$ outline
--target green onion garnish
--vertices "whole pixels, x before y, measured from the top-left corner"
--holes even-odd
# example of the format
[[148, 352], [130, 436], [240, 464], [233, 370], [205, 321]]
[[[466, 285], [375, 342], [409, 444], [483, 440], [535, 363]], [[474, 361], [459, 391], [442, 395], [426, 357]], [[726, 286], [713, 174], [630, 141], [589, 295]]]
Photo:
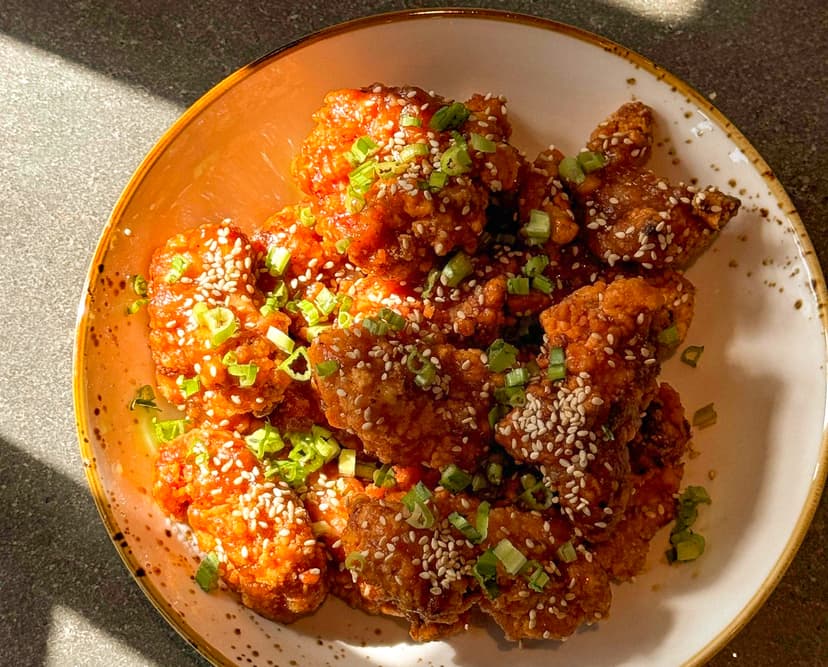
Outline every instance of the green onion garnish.
[[494, 554], [501, 563], [508, 574], [515, 575], [519, 573], [528, 560], [507, 538], [503, 538], [493, 549]]
[[420, 481], [409, 490], [401, 500], [402, 504], [411, 512], [411, 516], [406, 521], [415, 528], [428, 528], [432, 526], [434, 522], [434, 517], [427, 505], [432, 495], [428, 488]]
[[439, 483], [445, 488], [453, 493], [460, 492], [470, 484], [473, 477], [461, 469], [455, 464], [451, 463], [443, 469]]
[[528, 586], [535, 592], [542, 592], [551, 579], [540, 564], [536, 561], [530, 561], [526, 564], [531, 567], [525, 569]]
[[396, 477], [391, 465], [389, 464], [383, 464], [381, 467], [375, 470], [372, 475], [372, 480], [375, 486], [382, 488], [389, 488], [394, 487], [397, 483]]
[[160, 442], [168, 443], [185, 432], [187, 419], [158, 420], [154, 417], [152, 421], [156, 438]]
[[346, 557], [344, 564], [346, 569], [357, 573], [361, 571], [365, 565], [366, 559], [362, 553], [356, 551], [348, 554]]
[[691, 345], [684, 349], [681, 355], [680, 360], [684, 363], [696, 369], [700, 358], [704, 350], [704, 346], [697, 346]]
[[503, 479], [503, 464], [493, 461], [488, 463], [486, 470], [486, 477], [491, 484], [496, 486], [501, 484]]
[[675, 560], [682, 562], [686, 562], [695, 560], [703, 554], [706, 544], [704, 537], [696, 532], [690, 532], [687, 534], [678, 534], [675, 536], [671, 536], [671, 542], [674, 546]]
[[226, 366], [238, 363], [237, 355], [235, 350], [229, 350], [222, 356], [221, 363]]
[[469, 257], [464, 252], [459, 251], [451, 258], [443, 268], [440, 277], [440, 281], [442, 284], [452, 288], [456, 287], [467, 277], [473, 272], [473, 266]]
[[528, 277], [522, 276], [518, 276], [516, 277], [511, 277], [507, 279], [507, 293], [514, 295], [528, 295], [530, 285]]
[[498, 404], [491, 408], [488, 414], [488, 422], [490, 427], [493, 431], [498, 421], [508, 413], [508, 409], [506, 406]]
[[532, 257], [531, 257], [523, 267], [523, 273], [530, 278], [538, 276], [542, 274], [544, 270], [549, 264], [549, 258], [545, 255], [537, 255]]
[[577, 553], [571, 541], [567, 541], [560, 546], [557, 550], [557, 554], [561, 561], [568, 563], [574, 562], [577, 558]]
[[590, 151], [583, 151], [577, 155], [577, 162], [585, 173], [590, 173], [605, 166], [607, 161], [603, 154]]
[[711, 498], [704, 487], [698, 486], [691, 486], [686, 488], [679, 498], [676, 522], [671, 531], [670, 541], [672, 546], [667, 552], [667, 557], [670, 562], [695, 560], [703, 553], [705, 546], [705, 541], [703, 537], [693, 531], [691, 527], [698, 517], [698, 504], [711, 504]]
[[284, 448], [285, 444], [277, 429], [268, 423], [263, 426], [244, 438], [249, 449], [261, 460], [267, 455], [276, 453], [280, 451]]
[[356, 450], [341, 448], [338, 459], [338, 472], [341, 476], [348, 477], [354, 477], [356, 473]]
[[221, 306], [217, 306], [202, 313], [201, 319], [208, 328], [210, 332], [212, 345], [216, 346], [220, 345], [232, 336], [236, 331], [238, 327], [238, 322], [234, 314], [230, 309]]
[[365, 317], [361, 323], [362, 327], [368, 331], [372, 336], [379, 337], [386, 335], [389, 328], [387, 323], [381, 320], [369, 317]]
[[531, 283], [531, 288], [548, 295], [551, 293], [554, 287], [552, 280], [544, 275], [537, 275], [532, 278]]
[[497, 557], [492, 549], [488, 549], [480, 555], [472, 569], [472, 574], [481, 586], [487, 596], [491, 599], [498, 597], [500, 593], [497, 583]]
[[569, 181], [576, 184], [581, 184], [585, 179], [585, 175], [583, 169], [576, 158], [571, 156], [563, 158], [558, 167], [560, 176]]
[[366, 204], [364, 197], [359, 192], [355, 191], [353, 187], [349, 186], [346, 191], [346, 195], [345, 204], [347, 212], [351, 214], [355, 214], [360, 212], [364, 208]]
[[406, 114], [401, 114], [399, 123], [401, 127], [408, 127], [410, 126], [419, 127], [423, 124], [419, 117], [413, 116]]
[[149, 300], [145, 298], [141, 298], [133, 301], [127, 306], [126, 310], [127, 314], [132, 315], [138, 312], [141, 308], [147, 304]]
[[318, 324], [306, 328], [306, 333], [308, 340], [314, 340], [318, 336], [324, 331], [333, 327], [331, 324]]
[[287, 304], [288, 298], [287, 286], [284, 281], [279, 280], [272, 290], [267, 294], [265, 303], [260, 309], [260, 313], [265, 316], [277, 311]]
[[233, 376], [239, 378], [239, 387], [248, 387], [254, 385], [259, 368], [255, 363], [249, 363], [247, 364], [232, 364], [228, 366], [228, 373]]
[[129, 403], [129, 410], [133, 410], [137, 407], [148, 409], [157, 410], [161, 409], [156, 404], [154, 391], [152, 385], [143, 385], [137, 389], [135, 396]]
[[294, 341], [285, 333], [273, 326], [270, 325], [266, 333], [266, 338], [280, 350], [286, 354], [290, 354], [293, 352], [295, 345]]
[[315, 224], [316, 220], [315, 215], [314, 215], [310, 206], [304, 206], [299, 208], [299, 221], [303, 226], [307, 227], [311, 227]]
[[424, 143], [416, 143], [412, 144], [408, 144], [401, 149], [399, 155], [399, 160], [404, 163], [415, 159], [416, 157], [428, 155], [429, 151], [429, 146]]
[[271, 246], [268, 250], [265, 260], [265, 265], [271, 275], [276, 276], [282, 275], [286, 269], [291, 256], [291, 250], [277, 246]]
[[512, 387], [525, 385], [531, 377], [528, 369], [524, 367], [520, 367], [511, 370], [506, 374], [505, 381], [506, 387]]
[[521, 477], [521, 484], [524, 489], [519, 498], [523, 503], [531, 509], [536, 510], [548, 509], [553, 504], [554, 498], [552, 493], [541, 480], [537, 480], [532, 474], [526, 474]]
[[146, 297], [148, 293], [148, 284], [146, 279], [140, 274], [135, 274], [132, 278], [130, 283], [133, 291], [137, 296], [142, 297]]
[[518, 352], [517, 348], [506, 342], [502, 339], [497, 339], [491, 344], [487, 350], [487, 367], [490, 371], [499, 373], [504, 371], [514, 365], [516, 361]]
[[710, 403], [695, 411], [692, 420], [693, 427], [704, 428], [710, 426], [716, 423], [717, 419], [717, 415], [713, 403]]
[[349, 179], [350, 187], [356, 194], [361, 196], [366, 194], [370, 189], [375, 180], [377, 175], [375, 169], [376, 161], [368, 161], [353, 169], [349, 174]]
[[480, 540], [481, 542], [487, 538], [488, 534], [489, 517], [490, 505], [488, 501], [484, 501], [479, 504], [478, 509], [476, 514], [475, 525], [477, 531], [480, 536]]
[[513, 387], [499, 387], [494, 390], [494, 396], [497, 402], [501, 404], [513, 407], [520, 407], [526, 404], [526, 396], [525, 389], [521, 386], [517, 386]]
[[531, 209], [529, 221], [521, 227], [521, 233], [527, 240], [530, 245], [540, 245], [548, 241], [551, 235], [551, 221], [547, 212], [536, 209]]
[[330, 315], [337, 306], [338, 302], [336, 295], [330, 291], [327, 287], [323, 287], [314, 298], [314, 302], [322, 314], [326, 315]]
[[344, 238], [339, 240], [335, 244], [335, 248], [338, 253], [343, 254], [346, 252], [351, 243], [351, 238]]
[[217, 587], [219, 579], [219, 563], [218, 556], [212, 551], [202, 560], [195, 574], [195, 581], [204, 592], [209, 592]]
[[428, 186], [432, 189], [437, 190], [441, 189], [446, 185], [449, 176], [445, 172], [437, 171], [432, 171], [429, 177], [428, 182]]
[[480, 534], [475, 527], [470, 524], [467, 519], [455, 511], [448, 515], [448, 522], [454, 527], [467, 539], [473, 544], [479, 543], [482, 539]]
[[470, 133], [470, 143], [473, 149], [486, 153], [492, 153], [496, 152], [496, 143], [493, 141], [481, 135], [474, 133]]
[[415, 384], [422, 389], [427, 389], [437, 378], [437, 370], [435, 364], [429, 359], [425, 357], [415, 350], [412, 350], [407, 357], [406, 361], [406, 365], [409, 371], [415, 374]]
[[461, 102], [454, 102], [450, 104], [442, 107], [434, 114], [429, 122], [429, 127], [434, 130], [441, 131], [458, 127], [464, 123], [470, 115], [470, 111]]
[[549, 363], [547, 371], [547, 375], [548, 379], [554, 381], [564, 379], [566, 375], [566, 356], [564, 348], [558, 346], [550, 348], [548, 358]]
[[176, 380], [176, 383], [179, 387], [184, 398], [186, 399], [200, 391], [200, 380], [198, 376], [187, 378], [183, 375], [179, 375]]
[[340, 367], [339, 361], [331, 359], [320, 362], [316, 365], [317, 375], [322, 378], [328, 377], [337, 371]]
[[[307, 381], [311, 379], [311, 374], [310, 361], [308, 357], [307, 349], [303, 346], [299, 346], [279, 365], [278, 369], [286, 373], [291, 379], [299, 381]], [[301, 359], [304, 361], [305, 367], [304, 371], [298, 371], [293, 368], [293, 364]]]
[[461, 146], [453, 145], [446, 149], [441, 158], [440, 163], [441, 171], [451, 176], [459, 175], [467, 172], [471, 169], [472, 161], [467, 149]]
[[379, 319], [386, 323], [393, 331], [400, 331], [405, 327], [406, 321], [404, 317], [398, 313], [388, 308], [384, 307], [379, 311], [378, 315]]
[[361, 164], [374, 152], [378, 149], [378, 145], [368, 136], [362, 136], [355, 141], [351, 147], [350, 154], [356, 164]]
[[171, 264], [170, 268], [164, 277], [164, 281], [168, 283], [174, 283], [179, 281], [188, 267], [190, 266], [191, 262], [188, 258], [182, 255], [175, 255], [171, 260], [170, 264]]
[[671, 346], [678, 344], [679, 340], [679, 333], [676, 325], [674, 324], [658, 333], [657, 338], [658, 342], [662, 344], [662, 345]]
[[375, 171], [377, 176], [382, 179], [388, 179], [402, 173], [407, 170], [407, 165], [401, 162], [390, 160], [386, 160], [375, 164]]
[[320, 313], [316, 306], [311, 302], [303, 298], [302, 300], [298, 301], [296, 305], [303, 318], [309, 326], [316, 325], [320, 320]]

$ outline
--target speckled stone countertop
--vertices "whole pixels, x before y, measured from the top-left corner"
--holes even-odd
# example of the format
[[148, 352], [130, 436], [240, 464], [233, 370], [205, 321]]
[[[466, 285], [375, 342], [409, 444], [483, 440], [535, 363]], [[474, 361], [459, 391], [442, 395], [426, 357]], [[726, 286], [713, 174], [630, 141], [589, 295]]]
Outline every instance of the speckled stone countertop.
[[[86, 487], [75, 434], [71, 392], [71, 355], [77, 301], [98, 235], [128, 178], [152, 145], [185, 108], [226, 75], [255, 58], [308, 33], [343, 20], [389, 10], [446, 4], [481, 6], [477, 3], [374, 0], [342, 0], [337, 3], [209, 0], [197, 3], [112, 0], [55, 1], [5, 0], [0, 6], [0, 223], [2, 238], [0, 257], [0, 507], [0, 665], [206, 665], [205, 661], [165, 623], [133, 582], [114, 550]], [[663, 0], [580, 0], [556, 2], [511, 1], [487, 5], [552, 18], [601, 34], [651, 58], [711, 98], [763, 155], [794, 200], [824, 266], [828, 259], [828, 106], [828, 4], [822, 0]], [[750, 623], [710, 662], [713, 666], [828, 665], [828, 505], [824, 497], [807, 537], [783, 581]]]

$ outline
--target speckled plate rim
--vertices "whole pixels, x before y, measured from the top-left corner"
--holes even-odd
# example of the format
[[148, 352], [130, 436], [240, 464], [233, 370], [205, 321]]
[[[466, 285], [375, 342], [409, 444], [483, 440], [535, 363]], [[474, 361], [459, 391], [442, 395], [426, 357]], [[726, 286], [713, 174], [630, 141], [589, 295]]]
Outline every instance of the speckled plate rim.
[[[201, 97], [166, 131], [137, 168], [118, 200], [103, 230], [86, 278], [77, 314], [73, 363], [73, 399], [77, 432], [85, 473], [95, 504], [119, 554], [137, 583], [156, 609], [184, 639], [213, 664], [231, 667], [235, 664], [203, 638], [167, 603], [163, 595], [148, 579], [137, 574], [141, 566], [130, 552], [120, 546], [114, 537], [121, 529], [111, 509], [97, 471], [86, 419], [88, 408], [82, 365], [86, 349], [86, 328], [93, 287], [109, 245], [111, 235], [132, 197], [160, 156], [191, 122], [206, 108], [241, 81], [279, 58], [311, 44], [340, 34], [381, 24], [444, 18], [470, 18], [521, 24], [576, 38], [605, 50], [648, 72], [673, 87], [711, 115], [755, 167], [772, 194], [782, 206], [796, 234], [803, 259], [812, 277], [811, 286], [816, 299], [825, 347], [828, 353], [828, 288], [807, 230], [789, 197], [769, 166], [747, 139], [712, 103], [692, 87], [647, 58], [608, 39], [582, 29], [552, 20], [519, 13], [487, 9], [441, 8], [382, 13], [352, 20], [324, 29], [284, 45], [229, 75]], [[828, 475], [828, 429], [824, 423], [818, 460], [805, 501], [789, 538], [775, 565], [761, 585], [736, 616], [705, 646], [686, 662], [685, 666], [700, 665], [710, 659], [743, 628], [768, 598], [790, 565], [805, 536], [818, 506]]]

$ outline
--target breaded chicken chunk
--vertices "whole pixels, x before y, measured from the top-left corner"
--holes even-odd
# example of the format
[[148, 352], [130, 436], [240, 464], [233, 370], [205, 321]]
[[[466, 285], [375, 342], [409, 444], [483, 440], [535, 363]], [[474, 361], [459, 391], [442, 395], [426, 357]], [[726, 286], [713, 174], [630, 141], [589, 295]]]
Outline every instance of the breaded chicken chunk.
[[297, 495], [279, 479], [266, 479], [255, 457], [243, 441], [227, 431], [194, 429], [161, 447], [156, 465], [153, 495], [164, 510], [178, 520], [186, 520], [192, 529], [201, 551], [217, 555], [222, 579], [241, 596], [243, 604], [268, 618], [281, 622], [291, 622], [303, 615], [313, 612], [324, 600], [327, 590], [325, 574], [327, 564], [324, 547], [314, 539], [307, 513]]
[[618, 262], [632, 262], [646, 269], [671, 267], [684, 268], [712, 243], [717, 234], [738, 211], [741, 201], [712, 187], [700, 190], [682, 183], [673, 184], [643, 166], [650, 154], [648, 149], [652, 143], [653, 112], [640, 101], [623, 105], [593, 132], [587, 147], [609, 158], [607, 165], [593, 172], [579, 185], [574, 186], [574, 195], [580, 207], [589, 245], [594, 254], [612, 266]]
[[[331, 329], [320, 334], [308, 350], [316, 385], [324, 406], [326, 417], [331, 426], [347, 430], [359, 437], [366, 452], [383, 462], [404, 465], [424, 465], [438, 469], [453, 462], [464, 469], [473, 469], [487, 454], [491, 433], [487, 415], [489, 409], [490, 375], [481, 359], [481, 350], [463, 350], [444, 343], [431, 344], [415, 337], [375, 336], [362, 326], [357, 325], [349, 329]], [[324, 362], [336, 362], [336, 371], [321, 377], [317, 366]]]

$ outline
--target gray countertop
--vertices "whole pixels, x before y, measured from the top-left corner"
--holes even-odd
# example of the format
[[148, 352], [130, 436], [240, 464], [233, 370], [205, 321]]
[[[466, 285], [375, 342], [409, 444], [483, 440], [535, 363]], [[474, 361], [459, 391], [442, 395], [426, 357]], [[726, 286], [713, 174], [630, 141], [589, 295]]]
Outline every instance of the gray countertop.
[[[425, 6], [479, 4], [380, 0], [343, 0], [338, 3], [210, 0], [197, 3], [114, 0], [4, 0], [0, 5], [0, 211], [2, 250], [0, 254], [0, 507], [0, 665], [205, 665], [205, 661], [158, 616], [120, 562], [87, 490], [75, 434], [71, 390], [71, 357], [76, 309], [87, 266], [104, 223], [130, 175], [164, 130], [200, 95], [236, 68], [305, 34], [340, 21], [382, 11]], [[825, 145], [828, 140], [828, 4], [822, 0], [668, 0], [660, 3], [637, 0], [580, 0], [560, 2], [492, 2], [487, 5], [557, 19], [603, 35], [656, 61], [710, 97], [766, 158], [799, 210], [824, 266], [828, 259], [828, 159]], [[828, 665], [828, 559], [825, 554], [828, 507], [824, 498], [803, 545], [784, 579], [754, 619], [711, 661], [711, 665]]]

